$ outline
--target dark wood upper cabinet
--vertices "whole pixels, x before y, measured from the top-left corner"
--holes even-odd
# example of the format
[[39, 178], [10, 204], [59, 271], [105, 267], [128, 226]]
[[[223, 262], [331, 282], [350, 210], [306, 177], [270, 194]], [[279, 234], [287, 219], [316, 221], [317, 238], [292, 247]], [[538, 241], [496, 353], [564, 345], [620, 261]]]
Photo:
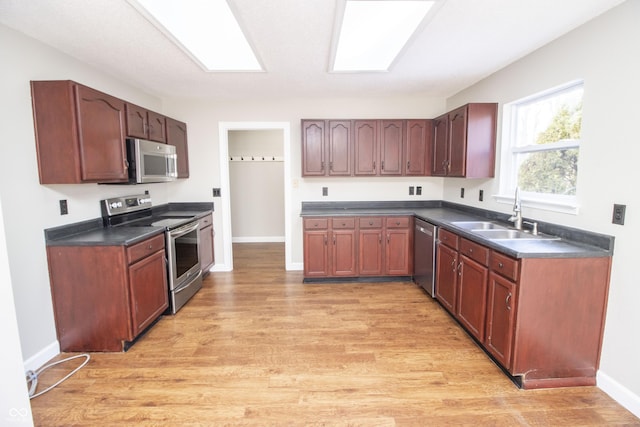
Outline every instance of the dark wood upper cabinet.
[[128, 137], [146, 139], [158, 142], [167, 143], [167, 138], [166, 131], [165, 116], [145, 109], [130, 103], [126, 104], [127, 121], [126, 132]]
[[168, 117], [165, 118], [166, 124], [166, 138], [167, 144], [172, 145], [176, 147], [177, 161], [177, 168], [178, 178], [189, 178], [189, 163], [187, 137], [187, 124]]
[[378, 159], [378, 120], [354, 120], [354, 155], [355, 163], [354, 174], [357, 176], [377, 175], [379, 166]]
[[407, 120], [405, 127], [404, 151], [405, 157], [404, 168], [404, 175], [409, 176], [425, 176], [431, 174], [431, 156], [432, 138], [433, 132], [432, 128], [433, 124], [432, 120]]
[[302, 176], [326, 176], [325, 163], [325, 120], [302, 120], [301, 124], [302, 140]]
[[330, 120], [327, 124], [327, 148], [329, 164], [328, 175], [333, 176], [348, 176], [352, 174], [353, 154], [352, 140], [351, 133], [351, 121], [336, 121]]
[[63, 184], [93, 182], [122, 182], [127, 180], [127, 170], [125, 140], [125, 105], [124, 101], [71, 81], [31, 81], [31, 88], [40, 184]]
[[442, 176], [476, 178], [494, 177], [497, 110], [497, 103], [471, 103], [458, 108], [434, 119], [432, 176]]
[[301, 120], [302, 138], [302, 176], [352, 176], [353, 158], [352, 129], [350, 120]]
[[128, 181], [128, 165], [126, 153], [126, 136], [174, 144], [178, 154], [178, 178], [189, 177], [187, 145], [186, 124], [166, 117], [70, 80], [52, 81], [31, 81], [32, 102], [40, 184], [105, 183], [119, 183]]
[[403, 165], [404, 161], [403, 157], [404, 139], [404, 120], [382, 120], [379, 122], [380, 126], [379, 136], [380, 135], [379, 151], [380, 175], [393, 176], [401, 176], [403, 173]]

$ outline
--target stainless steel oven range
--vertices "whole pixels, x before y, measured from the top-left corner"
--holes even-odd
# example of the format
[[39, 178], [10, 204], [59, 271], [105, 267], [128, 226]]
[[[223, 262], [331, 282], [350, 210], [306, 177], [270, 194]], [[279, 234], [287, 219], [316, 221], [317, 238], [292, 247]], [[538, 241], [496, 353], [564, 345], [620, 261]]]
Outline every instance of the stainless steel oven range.
[[152, 201], [148, 194], [137, 195], [107, 199], [100, 201], [104, 225], [108, 227], [163, 227], [165, 235], [165, 246], [167, 270], [169, 289], [169, 311], [174, 315], [202, 286], [202, 275], [200, 259], [198, 221], [191, 215], [182, 216], [175, 212], [165, 212], [161, 214], [154, 214], [152, 210]]

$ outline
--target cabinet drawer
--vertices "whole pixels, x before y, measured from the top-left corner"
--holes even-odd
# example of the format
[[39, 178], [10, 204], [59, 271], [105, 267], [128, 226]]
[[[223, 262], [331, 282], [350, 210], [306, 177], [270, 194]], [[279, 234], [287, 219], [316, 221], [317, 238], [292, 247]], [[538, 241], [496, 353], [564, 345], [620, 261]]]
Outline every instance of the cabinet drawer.
[[342, 218], [332, 218], [332, 228], [335, 229], [354, 229], [355, 227], [355, 218], [351, 217], [346, 217]]
[[518, 267], [519, 263], [518, 260], [509, 257], [500, 253], [493, 251], [491, 254], [491, 262], [490, 266], [491, 270], [508, 278], [516, 282], [518, 278]]
[[460, 253], [486, 266], [489, 264], [489, 258], [490, 250], [487, 248], [481, 245], [466, 239], [461, 239], [460, 244]]
[[440, 242], [454, 249], [458, 249], [459, 237], [455, 234], [447, 230], [443, 229], [439, 229], [438, 234], [438, 238]]
[[202, 229], [210, 225], [212, 225], [213, 221], [212, 214], [210, 214], [206, 216], [199, 219], [199, 229]]
[[382, 228], [383, 222], [383, 221], [381, 217], [363, 217], [359, 218], [359, 229], [376, 228]]
[[129, 264], [133, 263], [164, 248], [165, 244], [164, 234], [161, 234], [152, 238], [151, 238], [127, 248], [127, 259]]
[[410, 218], [408, 217], [387, 217], [386, 220], [386, 227], [389, 228], [409, 228], [410, 224]]
[[304, 218], [304, 229], [307, 230], [324, 230], [328, 229], [328, 219], [326, 218]]

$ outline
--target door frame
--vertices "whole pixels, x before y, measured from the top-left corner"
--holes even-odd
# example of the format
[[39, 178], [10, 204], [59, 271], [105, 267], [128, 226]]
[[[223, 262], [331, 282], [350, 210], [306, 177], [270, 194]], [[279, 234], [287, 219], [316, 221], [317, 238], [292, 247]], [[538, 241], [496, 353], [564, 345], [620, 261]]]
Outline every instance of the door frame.
[[287, 184], [291, 181], [290, 174], [290, 137], [291, 131], [289, 122], [219, 122], [219, 139], [220, 171], [222, 199], [222, 229], [224, 265], [215, 270], [222, 271], [233, 271], [232, 227], [230, 194], [229, 159], [228, 149], [229, 139], [229, 131], [266, 130], [283, 130], [284, 172], [284, 182], [285, 242], [285, 270], [291, 270], [295, 269], [292, 262], [291, 251], [291, 220], [288, 215], [291, 203], [291, 187]]

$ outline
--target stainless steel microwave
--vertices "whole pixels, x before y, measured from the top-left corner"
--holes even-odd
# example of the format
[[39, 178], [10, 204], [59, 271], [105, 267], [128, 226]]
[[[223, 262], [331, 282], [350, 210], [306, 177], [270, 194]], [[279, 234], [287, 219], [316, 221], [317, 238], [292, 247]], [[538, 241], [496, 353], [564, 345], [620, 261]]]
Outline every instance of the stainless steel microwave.
[[173, 181], [177, 179], [177, 156], [175, 146], [141, 139], [126, 139], [129, 183], [148, 183]]

